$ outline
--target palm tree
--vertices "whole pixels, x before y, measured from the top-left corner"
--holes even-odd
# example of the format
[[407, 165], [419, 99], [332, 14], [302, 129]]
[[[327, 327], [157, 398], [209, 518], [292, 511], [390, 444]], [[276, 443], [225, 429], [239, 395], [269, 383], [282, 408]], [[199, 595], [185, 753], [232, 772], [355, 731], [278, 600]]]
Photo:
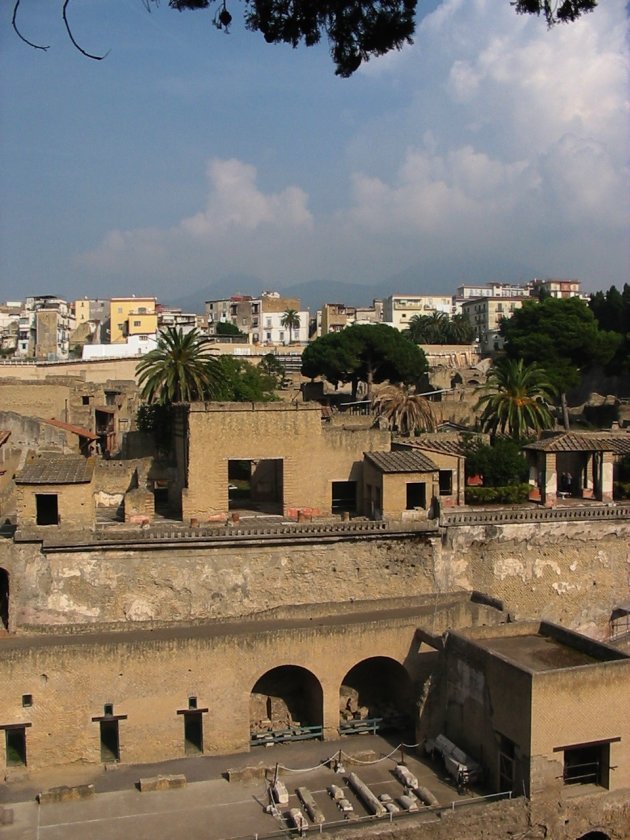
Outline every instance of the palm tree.
[[142, 398], [148, 402], [167, 404], [186, 402], [211, 398], [220, 391], [222, 373], [220, 366], [215, 358], [207, 354], [209, 339], [196, 329], [184, 334], [181, 328], [169, 327], [159, 334], [156, 348], [148, 353], [137, 365], [136, 372]]
[[390, 385], [383, 388], [374, 399], [372, 406], [377, 417], [386, 419], [391, 429], [395, 430], [404, 435], [409, 435], [418, 430], [429, 431], [434, 431], [437, 424], [432, 404], [423, 395], [417, 394], [406, 387]]
[[549, 404], [554, 402], [555, 390], [548, 380], [544, 369], [536, 363], [525, 365], [522, 359], [515, 360], [504, 358], [496, 362], [489, 373], [486, 384], [481, 390], [485, 392], [480, 398], [475, 406], [476, 410], [482, 409], [481, 420], [482, 429], [494, 435], [499, 431], [507, 434], [516, 439], [522, 439], [532, 432], [537, 434], [543, 429], [554, 427], [555, 422]]
[[289, 307], [283, 314], [281, 320], [281, 325], [289, 330], [289, 343], [292, 343], [292, 334], [294, 329], [299, 329], [300, 325], [300, 319], [298, 311]]

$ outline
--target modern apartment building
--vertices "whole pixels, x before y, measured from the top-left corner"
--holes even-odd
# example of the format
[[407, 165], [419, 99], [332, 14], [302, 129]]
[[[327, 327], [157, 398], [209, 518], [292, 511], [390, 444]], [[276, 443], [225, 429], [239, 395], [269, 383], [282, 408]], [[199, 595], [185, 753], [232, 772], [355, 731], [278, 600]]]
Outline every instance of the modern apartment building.
[[157, 325], [156, 297], [132, 297], [117, 297], [111, 299], [111, 332], [110, 343], [115, 344], [125, 344], [130, 336], [148, 336], [157, 334]]
[[521, 308], [526, 298], [522, 297], [507, 298], [503, 297], [479, 297], [465, 301], [462, 305], [462, 312], [473, 326], [482, 352], [491, 352], [498, 349], [503, 345], [499, 331], [500, 325], [503, 318], [509, 318], [517, 308]]
[[450, 316], [454, 313], [454, 302], [452, 296], [423, 295], [402, 295], [394, 294], [383, 300], [383, 321], [400, 330], [407, 329], [408, 324], [415, 315], [430, 315], [436, 312], [442, 312]]

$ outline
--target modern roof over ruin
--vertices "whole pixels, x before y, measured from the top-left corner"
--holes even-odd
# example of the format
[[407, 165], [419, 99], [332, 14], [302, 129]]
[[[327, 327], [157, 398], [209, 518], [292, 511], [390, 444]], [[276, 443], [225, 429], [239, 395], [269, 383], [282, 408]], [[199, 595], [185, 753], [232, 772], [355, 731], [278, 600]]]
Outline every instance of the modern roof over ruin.
[[396, 441], [397, 445], [403, 445], [414, 449], [461, 457], [465, 457], [464, 444], [460, 441], [451, 439], [445, 440], [428, 439], [428, 440], [419, 439], [415, 441]]
[[91, 431], [82, 427], [67, 423], [63, 421], [53, 418], [49, 419], [43, 419], [42, 422], [64, 430], [90, 440], [98, 440], [98, 435]]
[[623, 455], [630, 454], [630, 433], [573, 433], [569, 432], [553, 435], [527, 445], [524, 449], [548, 452], [584, 452], [605, 451]]
[[439, 468], [425, 455], [417, 451], [393, 451], [391, 452], [364, 452], [365, 458], [382, 473], [401, 473], [434, 472]]
[[16, 484], [70, 484], [89, 483], [92, 479], [94, 468], [94, 460], [83, 456], [67, 455], [54, 455], [42, 454], [27, 464], [16, 476], [15, 480]]

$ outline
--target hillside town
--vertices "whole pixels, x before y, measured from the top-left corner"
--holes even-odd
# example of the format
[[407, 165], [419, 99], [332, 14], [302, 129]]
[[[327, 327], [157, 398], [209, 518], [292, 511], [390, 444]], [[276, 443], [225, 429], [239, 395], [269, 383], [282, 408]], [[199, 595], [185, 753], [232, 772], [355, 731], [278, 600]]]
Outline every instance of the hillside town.
[[[296, 298], [269, 291], [206, 301], [204, 313], [186, 313], [143, 296], [67, 301], [49, 294], [0, 305], [0, 724], [4, 737], [0, 831], [12, 840], [30, 819], [24, 796], [80, 808], [82, 825], [113, 768], [122, 790], [131, 772], [142, 792], [184, 789], [210, 756], [236, 780], [251, 778], [266, 807], [243, 808], [241, 837], [325, 830], [337, 836], [362, 837], [384, 819], [403, 837], [444, 835], [498, 838], [515, 835], [577, 840], [627, 837], [630, 811], [630, 554], [630, 376], [627, 336], [630, 288], [586, 295], [578, 280], [537, 279], [525, 284], [461, 285], [453, 295], [395, 294], [364, 307], [327, 302], [312, 315]], [[278, 765], [315, 767], [301, 784]]]

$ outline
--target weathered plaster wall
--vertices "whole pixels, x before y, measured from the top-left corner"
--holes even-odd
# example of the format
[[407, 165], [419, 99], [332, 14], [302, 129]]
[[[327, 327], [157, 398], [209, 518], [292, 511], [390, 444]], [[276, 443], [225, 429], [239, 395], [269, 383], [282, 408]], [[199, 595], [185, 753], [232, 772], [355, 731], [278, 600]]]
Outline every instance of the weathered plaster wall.
[[129, 551], [117, 546], [86, 550], [58, 550], [43, 553], [39, 544], [17, 544], [0, 539], [0, 565], [11, 574], [11, 624], [14, 629], [30, 624], [206, 619], [250, 614], [285, 604], [311, 604], [335, 599], [340, 602], [459, 590], [478, 590], [499, 598], [517, 619], [543, 618], [604, 639], [612, 607], [630, 599], [630, 523], [601, 522], [563, 523], [451, 528], [443, 542], [438, 535], [319, 544], [295, 544], [210, 547], [148, 544]]
[[[204, 718], [204, 752], [225, 754], [249, 749], [250, 695], [259, 678], [274, 668], [289, 665], [307, 669], [321, 685], [322, 699], [318, 713], [326, 737], [338, 737], [340, 687], [349, 671], [360, 662], [373, 657], [387, 657], [404, 668], [414, 688], [427, 672], [414, 641], [418, 622], [435, 622], [438, 633], [459, 620], [467, 624], [501, 620], [501, 613], [456, 597], [452, 605], [419, 604], [402, 612], [349, 613], [341, 623], [330, 611], [317, 622], [295, 615], [289, 620], [231, 622], [120, 633], [5, 639], [0, 664], [0, 726], [29, 724], [26, 739], [31, 769], [76, 761], [100, 763], [99, 724], [91, 719], [103, 715], [105, 704], [113, 704], [113, 714], [128, 716], [120, 722], [121, 762], [149, 762], [184, 756], [183, 717], [176, 712], [188, 709], [188, 697], [195, 696], [199, 709], [209, 709]], [[23, 695], [31, 695], [31, 705], [24, 708]]]

